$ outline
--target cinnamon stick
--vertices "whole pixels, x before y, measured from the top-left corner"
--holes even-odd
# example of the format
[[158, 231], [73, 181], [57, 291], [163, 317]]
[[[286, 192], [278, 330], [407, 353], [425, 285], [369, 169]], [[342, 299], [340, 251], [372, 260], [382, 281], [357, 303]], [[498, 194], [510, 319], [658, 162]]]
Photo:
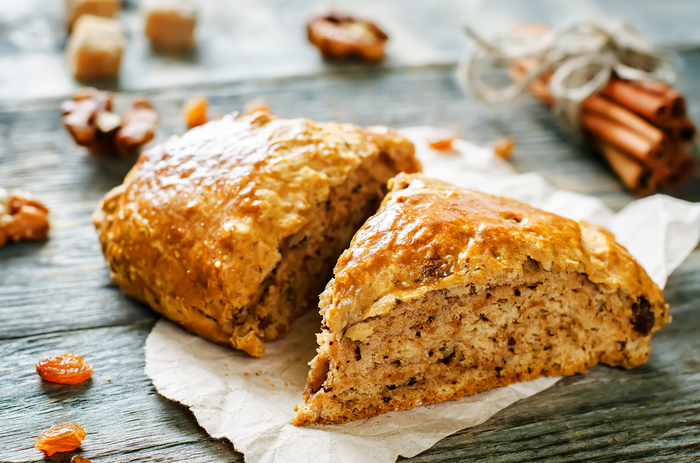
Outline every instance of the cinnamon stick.
[[690, 155], [683, 151], [680, 151], [675, 157], [675, 158], [670, 175], [663, 179], [661, 183], [662, 187], [666, 189], [675, 189], [693, 178], [695, 171], [695, 164], [693, 159]]
[[665, 135], [662, 131], [627, 109], [605, 98], [597, 95], [593, 95], [585, 100], [582, 105], [582, 109], [602, 115], [625, 126], [654, 143], [663, 145], [665, 142]]
[[603, 140], [597, 138], [595, 139], [596, 144], [605, 157], [611, 167], [629, 190], [640, 196], [647, 196], [655, 192], [656, 188], [656, 183], [652, 174], [652, 171], [633, 159], [626, 155], [615, 146]]
[[672, 118], [665, 129], [669, 134], [670, 138], [678, 140], [682, 142], [689, 142], [694, 139], [696, 132], [696, 128], [692, 121], [686, 116], [676, 118]]
[[629, 83], [629, 82], [614, 78], [602, 89], [601, 93], [612, 100], [633, 111], [650, 121], [658, 125], [664, 125], [668, 123], [671, 118], [672, 114], [671, 102], [665, 97], [645, 90]]
[[683, 117], [686, 113], [686, 105], [685, 98], [676, 90], [661, 82], [655, 81], [630, 81], [632, 85], [643, 89], [647, 91], [664, 97], [669, 100], [669, 103], [671, 107], [671, 113], [672, 117]]
[[581, 119], [582, 125], [595, 136], [615, 146], [634, 157], [641, 163], [651, 168], [661, 163], [664, 155], [663, 147], [659, 144], [655, 143], [613, 120], [601, 116], [595, 113], [588, 111], [583, 111]]

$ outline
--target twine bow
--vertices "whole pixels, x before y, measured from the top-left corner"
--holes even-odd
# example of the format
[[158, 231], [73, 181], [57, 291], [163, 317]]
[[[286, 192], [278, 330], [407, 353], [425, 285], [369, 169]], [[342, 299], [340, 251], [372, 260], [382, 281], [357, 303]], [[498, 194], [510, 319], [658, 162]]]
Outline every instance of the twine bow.
[[[480, 36], [472, 29], [465, 26], [464, 31], [477, 45], [472, 53], [465, 55], [459, 64], [457, 76], [461, 85], [472, 92], [479, 99], [489, 104], [508, 102], [525, 92], [530, 84], [544, 74], [553, 70], [549, 85], [554, 104], [555, 115], [574, 133], [580, 133], [580, 105], [586, 98], [600, 90], [609, 80], [614, 72], [620, 78], [634, 80], [652, 80], [672, 84], [676, 81], [675, 67], [670, 56], [627, 24], [616, 20], [599, 19], [575, 23], [543, 34], [512, 34], [489, 41]], [[494, 68], [508, 66], [516, 59], [535, 59], [539, 64], [525, 75], [521, 81], [497, 88], [486, 83], [486, 78], [480, 73], [484, 64]]]

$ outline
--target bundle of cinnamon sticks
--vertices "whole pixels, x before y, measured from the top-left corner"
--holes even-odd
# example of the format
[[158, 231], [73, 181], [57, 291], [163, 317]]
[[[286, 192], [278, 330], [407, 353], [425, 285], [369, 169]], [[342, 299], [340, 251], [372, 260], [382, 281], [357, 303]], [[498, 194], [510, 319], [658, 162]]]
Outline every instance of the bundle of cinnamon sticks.
[[[646, 81], [629, 81], [613, 77], [599, 93], [590, 96], [582, 104], [581, 123], [594, 147], [601, 153], [628, 189], [640, 197], [655, 193], [659, 188], [673, 189], [692, 179], [694, 172], [694, 161], [690, 154], [690, 146], [696, 132], [695, 124], [687, 117], [685, 99], [676, 90], [660, 82]], [[529, 92], [550, 106], [554, 103], [548, 84], [551, 73], [539, 78], [530, 85]], [[511, 64], [511, 80], [520, 81], [538, 64], [535, 60], [523, 59]]]

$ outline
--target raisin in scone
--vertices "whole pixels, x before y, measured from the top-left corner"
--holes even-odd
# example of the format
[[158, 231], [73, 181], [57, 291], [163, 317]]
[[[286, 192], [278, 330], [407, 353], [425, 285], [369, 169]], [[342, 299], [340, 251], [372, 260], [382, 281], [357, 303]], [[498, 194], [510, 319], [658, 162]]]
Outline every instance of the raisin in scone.
[[341, 423], [397, 410], [454, 399], [491, 388], [548, 375], [572, 375], [600, 362], [630, 369], [648, 361], [650, 336], [670, 319], [660, 288], [610, 233], [584, 222], [578, 223], [512, 200], [463, 189], [417, 175], [400, 175], [390, 182], [390, 190], [379, 211], [364, 224], [337, 263], [334, 279], [327, 285], [320, 304], [323, 322], [317, 355], [312, 362], [307, 387], [295, 418], [296, 425]]
[[421, 170], [410, 141], [385, 127], [362, 129], [353, 125], [277, 119], [268, 112], [259, 111], [249, 115], [230, 115], [192, 130], [142, 154], [124, 182], [105, 196], [93, 217], [111, 276], [127, 294], [150, 305], [153, 309], [199, 335], [217, 343], [229, 344], [254, 356], [264, 355], [264, 343], [285, 336], [291, 321], [317, 302], [317, 297], [330, 278], [337, 258], [347, 246], [355, 232], [376, 210], [386, 192], [386, 182], [400, 172], [416, 172]]

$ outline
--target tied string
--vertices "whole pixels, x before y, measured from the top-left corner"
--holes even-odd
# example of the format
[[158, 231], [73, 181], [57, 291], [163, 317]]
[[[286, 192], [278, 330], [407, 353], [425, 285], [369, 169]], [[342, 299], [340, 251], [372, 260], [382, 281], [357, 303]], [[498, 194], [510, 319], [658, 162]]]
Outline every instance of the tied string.
[[[575, 134], [580, 134], [580, 106], [585, 99], [602, 89], [614, 74], [623, 79], [660, 81], [672, 85], [676, 79], [675, 67], [669, 54], [660, 49], [631, 27], [620, 21], [599, 19], [576, 23], [559, 29], [540, 34], [515, 33], [489, 41], [480, 36], [471, 28], [465, 26], [464, 31], [477, 45], [472, 52], [464, 56], [459, 64], [457, 76], [462, 87], [469, 90], [480, 100], [491, 105], [511, 101], [527, 91], [531, 83], [552, 71], [549, 83], [549, 89], [554, 101], [554, 110], [558, 119]], [[539, 64], [526, 73], [521, 81], [498, 88], [490, 85], [485, 81], [489, 78], [483, 74], [484, 68], [491, 70], [510, 66], [515, 60], [533, 60]]]

